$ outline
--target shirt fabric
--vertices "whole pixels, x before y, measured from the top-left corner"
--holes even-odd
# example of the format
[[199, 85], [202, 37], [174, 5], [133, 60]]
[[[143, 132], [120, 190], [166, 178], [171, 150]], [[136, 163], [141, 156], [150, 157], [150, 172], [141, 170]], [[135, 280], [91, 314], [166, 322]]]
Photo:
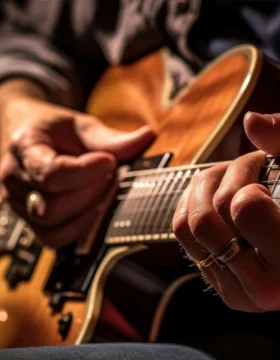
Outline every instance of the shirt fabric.
[[0, 81], [12, 77], [25, 77], [38, 82], [46, 88], [54, 101], [63, 105], [79, 109], [83, 107], [90, 91], [101, 74], [108, 66], [116, 64], [125, 64], [136, 60], [159, 48], [168, 47], [172, 53], [168, 66], [174, 80], [174, 87], [180, 88], [206, 64], [218, 55], [235, 45], [243, 43], [250, 43], [256, 45], [268, 56], [280, 62], [280, 1], [179, 0], [0, 0], [1, 23], [0, 28]]

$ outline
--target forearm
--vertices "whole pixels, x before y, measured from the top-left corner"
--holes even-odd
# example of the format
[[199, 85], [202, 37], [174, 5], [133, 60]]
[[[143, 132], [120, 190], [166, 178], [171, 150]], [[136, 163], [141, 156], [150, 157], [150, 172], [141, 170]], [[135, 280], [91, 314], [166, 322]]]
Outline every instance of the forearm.
[[9, 79], [0, 84], [0, 109], [6, 106], [5, 105], [19, 96], [28, 97], [44, 100], [48, 99], [47, 98], [47, 93], [43, 87], [34, 81], [28, 79], [22, 78], [13, 78]]
[[4, 81], [0, 86], [0, 128], [1, 138], [0, 159], [4, 151], [6, 150], [11, 137], [11, 134], [15, 131], [22, 125], [24, 120], [21, 115], [22, 109], [22, 104], [25, 99], [35, 99], [47, 101], [48, 100], [48, 96], [44, 88], [40, 85], [34, 81], [28, 79], [20, 78], [14, 78]]

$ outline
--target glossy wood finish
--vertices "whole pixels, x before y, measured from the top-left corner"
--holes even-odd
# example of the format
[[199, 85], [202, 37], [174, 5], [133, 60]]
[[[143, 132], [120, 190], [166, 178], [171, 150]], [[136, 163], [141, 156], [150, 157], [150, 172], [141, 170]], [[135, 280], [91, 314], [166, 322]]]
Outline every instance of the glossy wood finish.
[[[186, 89], [174, 100], [170, 100], [170, 80], [165, 70], [164, 62], [165, 52], [157, 52], [134, 64], [121, 67], [113, 67], [106, 72], [97, 85], [89, 100], [87, 112], [92, 113], [110, 126], [130, 131], [146, 123], [150, 123], [157, 133], [157, 139], [146, 153], [147, 156], [170, 151], [175, 155], [171, 165], [177, 165], [200, 161], [209, 156], [214, 148], [225, 135], [244, 108], [257, 82], [262, 64], [262, 56], [253, 48], [245, 47], [227, 55], [201, 74], [195, 82]], [[88, 341], [94, 327], [100, 328], [109, 306], [99, 304], [97, 309], [91, 306], [97, 293], [102, 300], [103, 291], [110, 287], [112, 277], [105, 287], [104, 279], [111, 275], [109, 265], [104, 267], [106, 273], [100, 275], [101, 282], [95, 282], [88, 295], [89, 304], [68, 302], [62, 312], [74, 312], [74, 321], [69, 334], [63, 342], [57, 332], [57, 321], [62, 313], [52, 315], [48, 304], [48, 296], [42, 292], [54, 259], [54, 253], [50, 250], [45, 249], [32, 279], [27, 283], [22, 283], [16, 290], [10, 291], [7, 287], [4, 276], [9, 257], [0, 258], [0, 347], [28, 346], [70, 344]], [[151, 326], [156, 309], [154, 305], [152, 311], [149, 315], [150, 323], [145, 325], [146, 329]], [[97, 325], [100, 305], [102, 308], [100, 320]], [[159, 304], [163, 294], [159, 294], [157, 301]], [[167, 285], [165, 289], [175, 280], [175, 276]], [[145, 329], [145, 339], [149, 334]], [[133, 301], [129, 304], [133, 308]], [[5, 320], [5, 311], [8, 316]], [[122, 255], [126, 255], [125, 250]]]
[[101, 79], [89, 102], [88, 112], [93, 114], [110, 126], [129, 131], [137, 128], [144, 124], [150, 124], [157, 134], [157, 139], [144, 155], [151, 156], [171, 150], [175, 156], [170, 166], [204, 161], [234, 123], [242, 108], [250, 96], [259, 75], [262, 61], [261, 56], [254, 48], [241, 48], [240, 50], [219, 59], [218, 63], [211, 63], [195, 80], [174, 99], [170, 99], [169, 82], [168, 73], [165, 72], [164, 59], [167, 55], [164, 51], [153, 54], [135, 64], [124, 67], [112, 67]]
[[30, 282], [21, 284], [14, 290], [9, 289], [4, 277], [10, 259], [6, 257], [0, 260], [0, 348], [39, 345], [48, 345], [55, 344], [59, 345], [68, 344], [73, 344], [77, 336], [84, 318], [85, 306], [83, 303], [75, 302], [68, 302], [63, 310], [63, 313], [73, 312], [73, 324], [67, 337], [64, 342], [58, 333], [58, 321], [61, 315], [60, 313], [53, 315], [48, 305], [49, 297], [43, 294], [42, 290], [45, 283], [51, 270], [55, 255], [53, 251], [45, 249], [40, 259], [33, 277]]

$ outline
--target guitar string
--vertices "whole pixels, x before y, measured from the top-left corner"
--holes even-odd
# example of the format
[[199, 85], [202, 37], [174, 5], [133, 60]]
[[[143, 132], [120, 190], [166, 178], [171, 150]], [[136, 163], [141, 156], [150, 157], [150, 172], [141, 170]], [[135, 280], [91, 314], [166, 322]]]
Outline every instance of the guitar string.
[[[120, 182], [119, 183], [119, 187], [124, 188], [128, 188], [132, 187], [132, 181], [128, 182], [126, 181], [122, 181]], [[199, 169], [201, 172], [201, 168], [189, 167], [178, 167], [174, 168], [169, 168], [169, 172], [170, 172], [174, 169], [190, 170]], [[280, 170], [280, 165], [270, 165], [268, 166], [264, 166], [263, 169]], [[268, 181], [262, 181], [260, 182], [266, 184], [270, 185], [274, 185], [275, 182], [280, 182], [280, 180], [270, 180]], [[124, 195], [120, 195], [117, 197], [121, 200], [125, 199], [127, 197]], [[153, 173], [149, 173], [149, 175], [158, 175], [157, 173], [151, 174]], [[205, 168], [206, 170], [207, 166], [205, 165], [203, 165], [203, 169]], [[137, 172], [139, 172], [139, 175], [142, 174], [141, 170]], [[163, 169], [161, 170], [166, 170], [167, 168]], [[142, 170], [145, 172], [148, 170]], [[131, 177], [129, 176], [127, 175], [127, 177]], [[166, 173], [166, 171], [163, 172]]]
[[142, 219], [137, 226], [136, 234], [144, 235], [149, 233], [149, 219], [151, 219], [152, 215], [153, 212], [157, 202], [160, 197], [161, 190], [165, 187], [165, 184], [168, 179], [170, 175], [166, 177], [166, 174], [161, 174], [156, 182], [156, 186], [153, 188], [151, 192], [146, 195], [147, 200], [145, 204], [145, 212], [142, 217]]
[[[139, 176], [152, 175], [158, 175], [158, 171], [159, 169], [161, 173], [164, 172], [169, 172], [179, 170], [186, 170], [199, 168], [200, 170], [206, 168], [224, 163], [225, 162], [215, 162], [211, 163], [207, 163], [191, 165], [186, 165], [173, 167], [169, 167], [157, 169], [150, 169], [142, 170], [128, 171], [124, 174], [123, 178], [135, 177]], [[280, 160], [280, 155], [276, 155], [278, 156], [267, 156], [267, 159], [275, 159], [279, 158]]]
[[170, 198], [172, 195], [173, 190], [175, 189], [178, 184], [180, 179], [183, 175], [183, 171], [179, 171], [175, 173], [173, 178], [172, 181], [168, 183], [167, 190], [164, 195], [162, 202], [161, 202], [159, 207], [157, 210], [157, 214], [154, 220], [152, 227], [152, 232], [155, 233], [161, 233], [159, 231], [161, 222], [166, 210], [166, 206], [170, 200]]
[[124, 210], [119, 214], [120, 216], [118, 219], [118, 223], [119, 229], [118, 236], [123, 236], [128, 235], [130, 228], [131, 230], [132, 224], [132, 217], [134, 213], [134, 209], [136, 201], [135, 202], [135, 197], [137, 193], [141, 190], [139, 187], [135, 187], [137, 183], [138, 185], [139, 179], [136, 179], [132, 182], [131, 187], [128, 191], [128, 203]]
[[[271, 194], [272, 199], [277, 206], [279, 206], [280, 204], [280, 198], [277, 194], [280, 190], [278, 184], [279, 186], [280, 178], [280, 174], [279, 170], [280, 168], [279, 164], [276, 163], [277, 158], [273, 158], [269, 160], [268, 161], [268, 166], [263, 168], [266, 168], [267, 170], [264, 177], [266, 181], [262, 181], [262, 184], [266, 185], [269, 190]], [[272, 171], [277, 171], [277, 175], [275, 179], [269, 179], [270, 174], [271, 176]]]
[[144, 232], [146, 233], [153, 229], [154, 220], [158, 215], [158, 211], [162, 202], [164, 201], [165, 196], [161, 196], [165, 194], [166, 194], [166, 190], [168, 189], [169, 183], [173, 181], [175, 174], [175, 172], [170, 172], [169, 174], [164, 180], [158, 192], [156, 197], [153, 199], [151, 199], [152, 203], [151, 207], [149, 208], [147, 212], [149, 216], [146, 217], [146, 220], [144, 226]]
[[[279, 199], [279, 196], [275, 197], [274, 194], [276, 187], [280, 182], [280, 172], [275, 180], [262, 180], [261, 183], [265, 185], [273, 185], [273, 191], [271, 191], [271, 195], [276, 199]], [[275, 159], [279, 158], [279, 156], [274, 157], [268, 157], [270, 163], [262, 168], [267, 169], [271, 172], [271, 170], [280, 170], [280, 165], [275, 164]], [[125, 202], [129, 199], [129, 195], [130, 191], [129, 190], [128, 194], [122, 195], [121, 201], [116, 210], [115, 215], [119, 213], [124, 205]], [[188, 170], [193, 169], [199, 169], [211, 166], [212, 165], [206, 164], [195, 166], [181, 166], [176, 169], [184, 169]], [[119, 183], [119, 187], [126, 188], [131, 188], [133, 181], [122, 181]], [[123, 178], [130, 178], [132, 175], [143, 174], [142, 170], [138, 170], [140, 171], [127, 172]], [[174, 168], [163, 168], [165, 169], [160, 169], [162, 173], [166, 173], [170, 172], [174, 170]], [[151, 200], [150, 194], [142, 194], [142, 198], [145, 197]], [[152, 172], [152, 171], [148, 173], [154, 175], [154, 176], [158, 175], [158, 172]], [[131, 192], [131, 200], [135, 193], [136, 192]], [[184, 190], [176, 192], [178, 194], [182, 194]], [[108, 230], [112, 230], [110, 225]], [[144, 170], [145, 174], [148, 170]], [[159, 194], [163, 196], [165, 194]], [[134, 201], [131, 202], [134, 203]]]
[[[199, 171], [200, 173], [200, 169], [196, 169], [193, 171], [194, 170], [189, 170], [189, 172], [187, 172], [187, 176], [185, 178], [184, 182], [182, 183], [180, 189], [181, 193], [181, 197], [183, 193], [189, 184], [194, 175], [196, 175]], [[169, 234], [173, 233], [172, 223], [172, 219], [174, 215], [175, 211], [175, 206], [177, 206], [179, 201], [180, 197], [179, 198], [175, 199], [172, 205], [169, 210], [167, 220], [165, 220], [169, 222], [168, 234], [169, 232]]]
[[150, 175], [158, 175], [162, 173], [167, 173], [181, 170], [182, 171], [192, 169], [197, 169], [197, 168], [201, 169], [206, 168], [223, 163], [224, 162], [216, 162], [214, 163], [207, 163], [192, 165], [188, 165], [172, 167], [161, 168], [151, 169], [139, 170], [133, 171], [129, 171], [123, 174], [123, 179], [131, 177], [143, 176]]
[[158, 177], [160, 178], [155, 179], [155, 176], [151, 176], [149, 179], [151, 180], [150, 187], [148, 187], [143, 195], [141, 211], [141, 216], [138, 223], [136, 223], [135, 230], [135, 234], [141, 234], [141, 232], [142, 224], [146, 222], [145, 221], [147, 215], [147, 211], [150, 207], [151, 206], [150, 201], [155, 195], [157, 189], [160, 185], [160, 180], [162, 176]]
[[170, 231], [170, 214], [172, 210], [178, 203], [180, 197], [187, 187], [189, 183], [192, 176], [191, 171], [192, 170], [187, 170], [183, 175], [177, 189], [178, 191], [179, 192], [174, 194], [170, 202], [170, 204], [166, 211], [166, 213], [163, 219], [162, 218], [162, 223], [160, 228], [159, 231], [161, 233], [165, 232], [170, 234], [173, 231]]
[[[166, 178], [160, 189], [156, 186], [151, 188], [148, 187], [148, 191], [145, 191], [145, 182], [147, 185], [147, 176], [142, 176], [141, 180], [144, 186], [137, 189], [132, 185], [135, 181], [121, 181], [119, 184], [120, 188], [126, 189], [130, 187], [130, 191], [126, 194], [122, 195], [121, 201], [117, 209], [114, 217], [116, 222], [112, 224], [118, 225], [113, 232], [114, 235], [121, 235], [121, 231], [128, 227], [130, 233], [137, 229], [137, 230], [145, 228], [149, 229], [150, 221], [145, 223], [144, 219], [147, 219], [148, 215], [152, 213], [151, 204], [153, 196], [151, 195], [157, 195], [153, 203], [154, 211], [158, 209], [156, 205], [164, 204], [168, 201], [163, 199], [165, 194], [165, 199], [168, 199], [175, 186], [168, 186], [171, 179], [167, 180]], [[161, 181], [169, 173], [173, 179], [173, 177], [172, 170], [175, 168], [166, 168], [162, 169], [153, 169], [153, 171], [148, 173], [156, 178], [160, 172]], [[212, 165], [207, 164], [195, 166], [177, 167], [180, 169], [184, 168], [185, 170], [206, 168]], [[264, 168], [273, 169], [280, 169], [279, 165], [275, 166], [273, 158], [272, 158], [268, 166], [264, 166]], [[137, 173], [143, 174], [142, 170], [135, 172], [129, 172], [124, 175], [123, 179], [131, 178], [131, 175]], [[173, 198], [171, 201], [172, 205], [179, 195], [180, 196], [183, 191], [177, 191], [173, 193]], [[171, 205], [166, 213], [163, 223], [164, 226], [173, 207]], [[273, 188], [275, 191], [276, 184], [279, 182], [280, 172], [276, 180], [270, 180], [269, 183], [273, 183]], [[126, 220], [127, 214], [132, 215], [131, 220]], [[160, 216], [162, 212], [163, 206], [161, 206], [158, 216]], [[167, 188], [169, 190], [166, 195], [163, 190]], [[120, 214], [126, 218], [120, 219]], [[139, 207], [140, 204], [141, 211], [137, 211]], [[138, 216], [139, 220], [137, 222], [136, 220]], [[156, 219], [156, 224], [159, 222]], [[139, 178], [137, 179], [139, 183]]]
[[139, 216], [138, 207], [138, 205], [141, 201], [142, 196], [141, 195], [143, 192], [143, 187], [141, 187], [143, 182], [142, 177], [140, 177], [135, 179], [134, 185], [130, 191], [131, 195], [130, 193], [131, 206], [129, 210], [129, 213], [125, 214], [125, 217], [127, 217], [130, 219], [129, 222], [130, 224], [127, 233], [127, 235], [134, 235], [135, 231], [136, 218]]
[[131, 233], [130, 235], [136, 235], [138, 232], [138, 227], [144, 215], [145, 205], [146, 199], [148, 202], [147, 190], [146, 188], [150, 183], [150, 187], [148, 187], [148, 191], [153, 191], [153, 186], [152, 188], [151, 184], [153, 184], [152, 178], [153, 180], [154, 176], [149, 176], [142, 179], [141, 178], [142, 186], [142, 196], [140, 193], [138, 203], [136, 199], [135, 204], [135, 208], [134, 206], [135, 215], [132, 222], [133, 226], [133, 234]]
[[[149, 210], [151, 210], [151, 206], [149, 206], [154, 196], [159, 197], [163, 197], [168, 198], [171, 193], [173, 196], [169, 208], [165, 213], [164, 219], [162, 222], [162, 226], [159, 232], [160, 234], [163, 230], [162, 227], [166, 227], [166, 222], [170, 220], [170, 213], [173, 214], [172, 210], [178, 197], [182, 194], [184, 190], [180, 189], [180, 187], [177, 187], [176, 191], [171, 191], [172, 187], [169, 187], [167, 194], [160, 190], [158, 185], [159, 181], [163, 185], [162, 181], [162, 177], [167, 174], [162, 174], [161, 179], [157, 181], [157, 186], [152, 187], [148, 186], [148, 190], [142, 192], [142, 189], [145, 190], [145, 186], [141, 187], [137, 190], [133, 189], [129, 195], [122, 195], [122, 200], [130, 200], [128, 205], [125, 209], [127, 210], [125, 216], [128, 212], [128, 214], [133, 213], [134, 217], [130, 224], [131, 225], [130, 229], [133, 233], [134, 228], [134, 234], [146, 233], [147, 232], [139, 229], [149, 228], [148, 224], [143, 224], [149, 216]], [[271, 160], [270, 165], [262, 167], [269, 169], [280, 169], [279, 165], [275, 166]], [[141, 182], [145, 183], [149, 183], [150, 177], [141, 177]], [[279, 177], [275, 180], [270, 180], [268, 183], [272, 182], [276, 185], [279, 181]], [[128, 183], [130, 186], [132, 183], [125, 182], [122, 187], [128, 187]], [[162, 207], [158, 210], [159, 216], [162, 212]], [[130, 209], [130, 203], [134, 204], [133, 209]], [[185, 184], [182, 178], [181, 188]], [[160, 203], [160, 199], [156, 199], [156, 203]], [[136, 221], [137, 213], [140, 219]], [[200, 170], [198, 167], [195, 171], [196, 172]], [[153, 232], [157, 231], [157, 229], [153, 229]], [[268, 182], [263, 180], [262, 183]], [[157, 211], [156, 207], [154, 210]], [[155, 176], [159, 174], [154, 174]], [[125, 217], [123, 221], [127, 218]], [[123, 211], [120, 212], [124, 213]]]
[[[114, 237], [119, 236], [120, 232], [119, 221], [120, 215], [125, 209], [129, 201], [130, 196], [133, 185], [134, 180], [130, 182], [130, 185], [131, 189], [126, 194], [124, 198], [119, 204], [116, 209], [111, 222], [109, 226], [108, 231], [106, 235], [106, 237]], [[120, 182], [118, 186], [122, 189], [128, 190], [127, 182]], [[125, 186], [121, 185], [125, 184]], [[118, 195], [117, 198], [118, 200]]]

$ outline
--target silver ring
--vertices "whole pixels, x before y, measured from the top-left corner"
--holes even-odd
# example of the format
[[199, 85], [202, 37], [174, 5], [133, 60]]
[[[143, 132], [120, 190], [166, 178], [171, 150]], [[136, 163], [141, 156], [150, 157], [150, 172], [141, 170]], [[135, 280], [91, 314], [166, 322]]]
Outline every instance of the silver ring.
[[234, 258], [242, 249], [244, 249], [243, 243], [237, 238], [233, 238], [215, 257], [217, 261], [224, 265], [230, 260]]
[[42, 203], [42, 197], [40, 193], [36, 191], [33, 191], [28, 194], [26, 204], [26, 209], [29, 216], [36, 216], [40, 215], [40, 207]]

